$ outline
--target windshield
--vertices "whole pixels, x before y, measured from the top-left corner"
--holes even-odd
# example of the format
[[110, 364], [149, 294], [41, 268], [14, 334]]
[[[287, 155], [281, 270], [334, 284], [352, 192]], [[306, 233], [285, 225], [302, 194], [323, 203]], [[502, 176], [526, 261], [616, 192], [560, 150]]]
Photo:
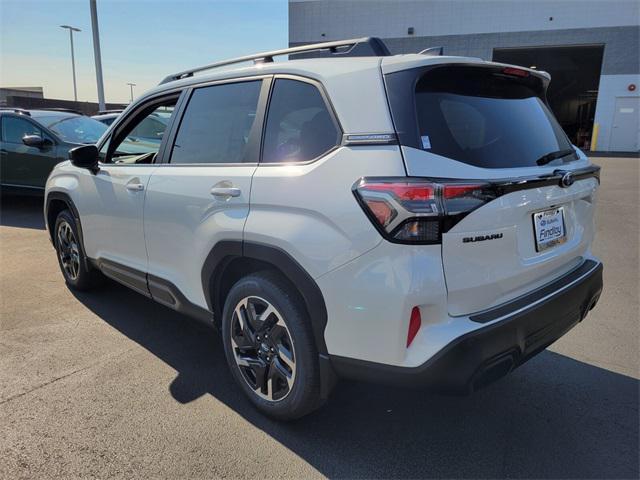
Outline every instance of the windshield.
[[69, 117], [50, 119], [48, 123], [44, 118], [40, 119], [48, 128], [54, 132], [66, 142], [84, 144], [92, 144], [96, 143], [108, 127], [104, 124], [94, 119], [84, 116], [69, 116]]
[[[549, 164], [560, 164], [577, 159], [576, 154], [555, 158], [550, 154], [568, 150], [574, 152], [569, 141], [544, 100], [544, 86], [541, 79], [523, 70], [498, 68], [484, 68], [463, 66], [437, 68], [422, 74], [415, 87], [415, 111], [419, 135], [416, 147], [423, 150], [482, 168], [504, 168], [536, 166], [541, 158], [547, 159]], [[506, 72], [515, 71], [522, 76], [514, 76]]]

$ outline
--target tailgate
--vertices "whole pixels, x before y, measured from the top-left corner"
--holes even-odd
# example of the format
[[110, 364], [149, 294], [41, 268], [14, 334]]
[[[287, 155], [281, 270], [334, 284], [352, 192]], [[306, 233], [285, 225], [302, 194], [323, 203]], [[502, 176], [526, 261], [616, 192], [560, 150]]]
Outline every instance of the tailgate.
[[[487, 62], [473, 64], [449, 58], [430, 65], [427, 58], [422, 67], [403, 70], [396, 65], [384, 74], [390, 108], [408, 175], [407, 186], [393, 186], [412, 217], [406, 234], [398, 229], [390, 232], [394, 239], [441, 242], [444, 271], [448, 293], [448, 308], [451, 315], [468, 315], [513, 299], [553, 280], [579, 265], [588, 253], [594, 234], [594, 202], [599, 179], [599, 168], [592, 166], [582, 152], [574, 148], [553, 115], [546, 101], [549, 76], [531, 69]], [[421, 209], [416, 199], [431, 203]], [[432, 221], [431, 231], [425, 226], [427, 221]], [[437, 228], [432, 225], [437, 215]]]
[[[451, 315], [466, 315], [492, 307], [513, 299], [552, 281], [580, 264], [590, 247], [594, 234], [594, 203], [598, 180], [591, 175], [566, 188], [556, 185], [526, 188], [526, 184], [519, 183], [520, 189], [499, 197], [472, 212], [442, 236], [442, 256], [448, 292], [448, 308]], [[563, 222], [564, 236], [545, 249], [544, 222], [559, 220]], [[549, 220], [539, 216], [537, 233], [534, 224], [534, 216], [542, 212], [550, 212]]]

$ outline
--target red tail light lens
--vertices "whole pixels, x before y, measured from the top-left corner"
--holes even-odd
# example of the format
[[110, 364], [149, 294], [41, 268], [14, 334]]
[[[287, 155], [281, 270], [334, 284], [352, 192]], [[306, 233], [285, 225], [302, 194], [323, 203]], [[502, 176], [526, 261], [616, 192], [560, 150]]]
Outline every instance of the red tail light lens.
[[381, 226], [385, 227], [390, 224], [392, 220], [396, 217], [397, 213], [389, 204], [382, 200], [371, 199], [367, 199], [365, 202], [367, 206], [378, 221]]
[[421, 316], [420, 311], [418, 307], [413, 307], [410, 318], [409, 326], [408, 331], [407, 342], [406, 346], [409, 347], [412, 342], [417, 334], [421, 326]]
[[435, 185], [416, 185], [405, 182], [404, 183], [368, 184], [365, 188], [370, 191], [388, 192], [392, 193], [401, 201], [427, 201], [435, 199]]
[[442, 233], [447, 231], [467, 214], [495, 197], [486, 183], [465, 183], [454, 181], [434, 181], [422, 179], [405, 179], [363, 179], [355, 185], [354, 192], [361, 205], [379, 231], [389, 240], [402, 243], [411, 243], [432, 244], [440, 242]]
[[473, 192], [482, 187], [482, 185], [476, 184], [468, 184], [470, 185], [462, 184], [445, 184], [443, 194], [445, 199], [452, 199], [464, 196]]

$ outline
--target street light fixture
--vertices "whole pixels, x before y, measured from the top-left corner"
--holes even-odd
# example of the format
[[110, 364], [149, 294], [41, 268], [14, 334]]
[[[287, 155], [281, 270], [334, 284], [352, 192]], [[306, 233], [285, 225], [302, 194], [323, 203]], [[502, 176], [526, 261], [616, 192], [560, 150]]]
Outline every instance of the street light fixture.
[[133, 102], [133, 87], [137, 85], [138, 84], [132, 83], [128, 83], [126, 84], [130, 86], [130, 94], [131, 102]]
[[82, 30], [68, 25], [61, 25], [60, 27], [64, 29], [69, 29], [70, 39], [71, 51], [72, 71], [73, 81], [74, 99], [77, 103], [77, 92], [76, 81], [75, 64], [74, 51], [73, 36], [73, 32], [79, 32]]

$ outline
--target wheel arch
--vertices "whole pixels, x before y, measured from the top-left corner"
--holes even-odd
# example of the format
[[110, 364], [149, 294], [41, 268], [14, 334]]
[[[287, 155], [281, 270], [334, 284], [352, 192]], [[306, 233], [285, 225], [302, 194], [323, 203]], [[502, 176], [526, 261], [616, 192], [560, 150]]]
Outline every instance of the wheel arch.
[[[87, 260], [86, 252], [84, 247], [83, 232], [79, 213], [71, 197], [66, 192], [53, 191], [47, 193], [44, 204], [44, 213], [45, 221], [51, 242], [55, 247], [54, 234], [54, 228], [57, 217], [61, 211], [68, 209], [73, 216], [76, 223], [76, 227], [78, 232], [80, 247], [82, 249], [83, 257]], [[89, 264], [84, 266], [89, 268]]]
[[202, 271], [202, 284], [208, 308], [213, 312], [217, 323], [221, 317], [226, 295], [235, 282], [245, 275], [259, 271], [272, 270], [280, 274], [299, 294], [310, 320], [315, 342], [319, 353], [324, 356], [328, 353], [324, 337], [324, 333], [327, 322], [327, 311], [323, 296], [317, 284], [309, 274], [291, 255], [277, 247], [253, 242], [238, 241], [224, 241], [217, 243], [206, 258]]

